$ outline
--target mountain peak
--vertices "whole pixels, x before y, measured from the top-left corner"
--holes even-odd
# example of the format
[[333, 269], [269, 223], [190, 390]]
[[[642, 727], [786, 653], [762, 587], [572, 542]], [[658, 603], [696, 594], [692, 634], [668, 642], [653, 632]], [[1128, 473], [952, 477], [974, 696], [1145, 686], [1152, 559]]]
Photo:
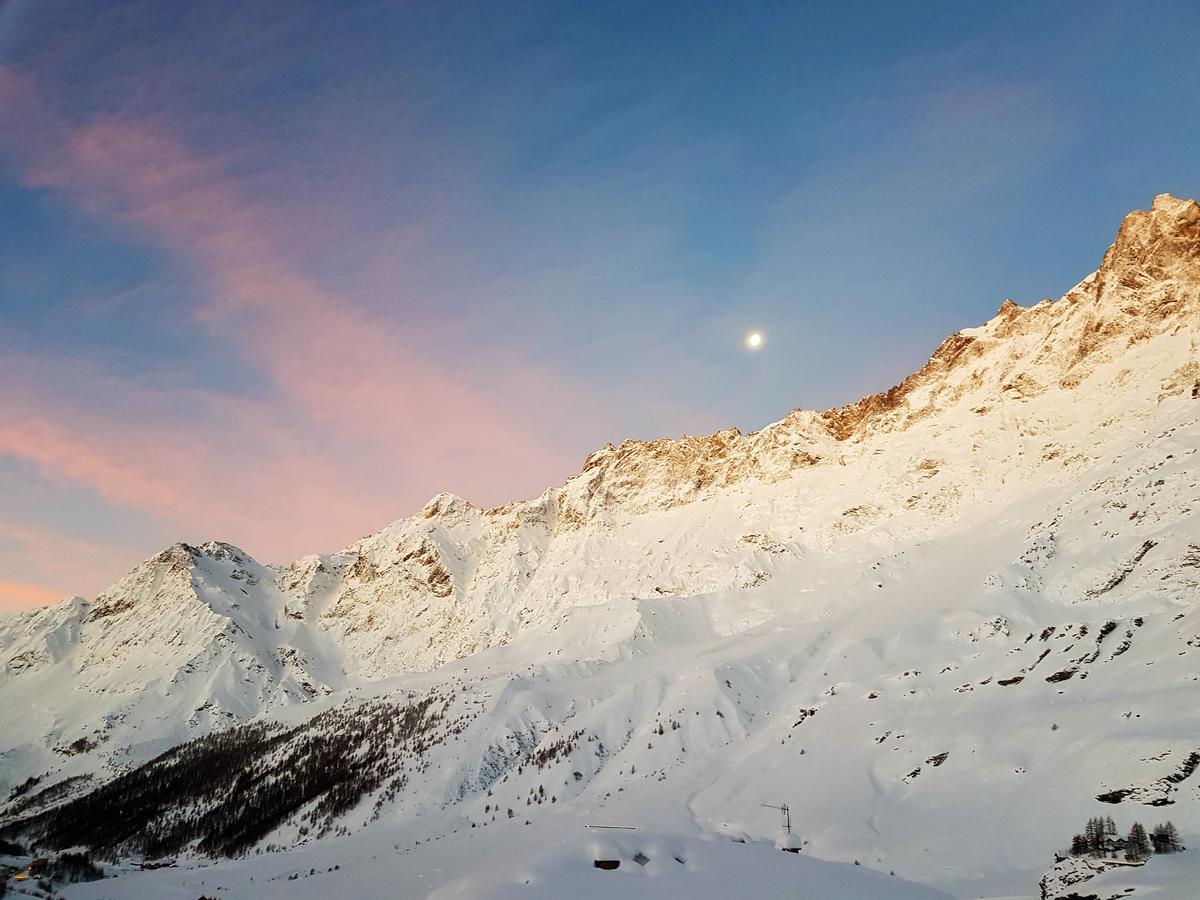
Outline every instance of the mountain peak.
[[1001, 304], [997, 311], [996, 316], [1010, 322], [1026, 309], [1011, 299], [1005, 299]]
[[419, 511], [419, 515], [424, 518], [442, 518], [451, 517], [458, 518], [466, 515], [480, 512], [480, 508], [463, 497], [450, 492], [441, 492], [429, 500]]
[[1178, 198], [1166, 193], [1155, 196], [1150, 210], [1137, 210], [1126, 215], [1111, 246], [1106, 253], [1100, 267], [1097, 281], [1102, 293], [1117, 285], [1129, 288], [1138, 288], [1159, 280], [1194, 275], [1200, 268], [1200, 208], [1194, 200]]
[[232, 561], [239, 564], [245, 562], [248, 555], [241, 549], [226, 542], [210, 540], [196, 548], [202, 555], [215, 559]]
[[1152, 211], [1164, 211], [1172, 215], [1178, 215], [1185, 212], [1189, 207], [1194, 209], [1197, 205], [1194, 200], [1175, 197], [1172, 193], [1161, 193], [1155, 196], [1152, 205]]

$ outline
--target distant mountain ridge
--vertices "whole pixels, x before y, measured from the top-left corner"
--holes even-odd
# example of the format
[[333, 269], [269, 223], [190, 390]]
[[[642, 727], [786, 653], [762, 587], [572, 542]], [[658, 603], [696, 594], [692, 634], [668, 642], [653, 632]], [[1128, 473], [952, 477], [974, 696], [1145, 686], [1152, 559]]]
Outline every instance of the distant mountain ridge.
[[[760, 431], [609, 444], [587, 457], [580, 473], [538, 497], [484, 510], [450, 493], [339, 552], [268, 568], [229, 544], [175, 545], [139, 566], [90, 603], [80, 598], [0, 620], [0, 707], [17, 722], [0, 742], [0, 797], [31, 776], [50, 786], [76, 776], [94, 784], [193, 737], [263, 716], [293, 720], [360, 692], [411, 691], [466, 678], [482, 698], [455, 763], [455, 784], [413, 778], [405, 787], [414, 803], [480, 818], [483, 793], [516, 776], [517, 761], [582, 728], [613, 752], [576, 761], [561, 801], [630, 785], [634, 775], [692, 765], [661, 756], [672, 739], [661, 723], [680, 722], [688, 754], [710, 758], [725, 775], [685, 804], [697, 824], [712, 829], [754, 777], [748, 755], [761, 754], [760, 775], [782, 765], [796, 735], [823, 734], [829, 746], [867, 727], [857, 714], [826, 709], [869, 694], [871, 742], [860, 758], [875, 796], [823, 769], [846, 794], [848, 813], [871, 819], [870, 802], [898, 803], [931, 777], [950, 778], [932, 758], [969, 756], [1000, 780], [1012, 777], [1005, 743], [987, 748], [988, 732], [1031, 687], [1052, 709], [1061, 691], [1086, 692], [1093, 714], [1129, 697], [1174, 696], [1200, 677], [1200, 535], [1195, 517], [1200, 505], [1200, 205], [1165, 195], [1126, 217], [1098, 269], [1060, 298], [1023, 308], [1007, 300], [989, 322], [947, 337], [924, 366], [894, 388], [824, 412], [797, 410]], [[1097, 726], [1072, 775], [1060, 758], [1031, 755], [1015, 767], [1049, 778], [1087, 781], [1106, 765], [1114, 774], [1064, 807], [1130, 786], [1130, 798], [1159, 797], [1154, 786], [1187, 751], [1188, 722], [1162, 724], [1139, 736], [1132, 718]], [[831, 858], [870, 851], [849, 818], [816, 844]], [[922, 729], [941, 735], [917, 749], [909, 772], [892, 773], [904, 736]], [[909, 697], [926, 698], [937, 716], [895, 712]], [[1194, 784], [1161, 795], [1195, 808]], [[627, 666], [633, 695], [603, 674]], [[1065, 711], [1044, 714], [1074, 719], [1074, 737], [1089, 734], [1085, 720]], [[1127, 759], [1128, 746], [1141, 746], [1162, 764]], [[878, 838], [889, 860], [914, 847]], [[935, 720], [961, 715], [961, 741]], [[1011, 851], [1010, 867], [1027, 866], [1028, 846]], [[1105, 751], [1116, 727], [1135, 730]], [[658, 658], [676, 667], [650, 675]], [[11, 803], [29, 811], [27, 790]]]

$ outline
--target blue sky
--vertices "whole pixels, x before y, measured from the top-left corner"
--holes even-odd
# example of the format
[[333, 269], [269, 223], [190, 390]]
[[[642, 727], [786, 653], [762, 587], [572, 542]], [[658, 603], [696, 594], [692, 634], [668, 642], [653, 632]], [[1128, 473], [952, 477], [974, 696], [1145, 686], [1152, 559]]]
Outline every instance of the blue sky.
[[[1191, 3], [704, 4], [80, 3], [0, 2], [0, 440], [0, 607], [14, 608], [76, 592], [89, 595], [173, 539], [229, 539], [269, 562], [337, 548], [449, 489], [485, 505], [536, 494], [570, 474], [603, 441], [762, 426], [797, 406], [828, 407], [889, 386], [920, 365], [946, 333], [987, 320], [1006, 296], [1025, 304], [1060, 295], [1095, 266], [1125, 211], [1147, 207], [1155, 193], [1199, 194], [1200, 70], [1194, 63], [1200, 8]], [[753, 327], [767, 336], [762, 351], [747, 353], [741, 339]]]

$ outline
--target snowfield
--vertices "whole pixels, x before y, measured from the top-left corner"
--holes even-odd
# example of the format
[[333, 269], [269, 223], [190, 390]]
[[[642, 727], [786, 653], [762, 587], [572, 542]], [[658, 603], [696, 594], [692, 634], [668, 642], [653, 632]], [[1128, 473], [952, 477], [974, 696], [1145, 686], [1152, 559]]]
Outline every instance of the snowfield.
[[[6, 618], [0, 626], [0, 813], [16, 838], [46, 846], [90, 845], [123, 858], [120, 877], [65, 889], [68, 897], [547, 897], [1027, 898], [1090, 816], [1111, 814], [1121, 830], [1172, 819], [1188, 847], [1200, 847], [1200, 346], [1200, 206], [1164, 195], [1126, 220], [1098, 270], [1060, 300], [1024, 309], [1008, 302], [988, 324], [949, 337], [923, 369], [892, 390], [827, 413], [798, 411], [759, 432], [611, 445], [590, 456], [579, 475], [536, 499], [485, 511], [449, 494], [341, 552], [272, 568], [223, 543], [168, 548], [100, 596]], [[1200, 854], [1193, 850], [1102, 873], [1069, 889], [1099, 896], [1198, 897]], [[132, 872], [141, 857], [175, 860], [174, 867]], [[778, 804], [790, 805], [793, 836], [781, 835]]]
[[[760, 900], [788, 897], [830, 900], [945, 900], [950, 895], [864, 868], [780, 852], [772, 845], [636, 832], [602, 833], [589, 831], [571, 815], [558, 815], [522, 830], [516, 843], [511, 834], [485, 833], [462, 840], [446, 839], [402, 850], [363, 841], [326, 842], [303, 853], [286, 853], [244, 862], [187, 871], [163, 870], [71, 887], [63, 893], [70, 898], [128, 898], [132, 900], [209, 896], [278, 898], [343, 896], [489, 900], [504, 898], [659, 898], [746, 898]], [[616, 871], [595, 868], [596, 859], [621, 863]]]

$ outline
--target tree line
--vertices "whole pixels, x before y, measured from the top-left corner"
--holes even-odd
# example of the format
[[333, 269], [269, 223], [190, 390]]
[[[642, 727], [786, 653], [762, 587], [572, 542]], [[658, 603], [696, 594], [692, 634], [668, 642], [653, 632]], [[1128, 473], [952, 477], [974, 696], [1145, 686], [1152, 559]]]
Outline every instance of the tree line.
[[246, 853], [282, 825], [293, 821], [302, 836], [312, 829], [318, 836], [333, 829], [338, 819], [353, 810], [363, 798], [390, 783], [402, 783], [408, 772], [428, 767], [424, 754], [463, 726], [445, 720], [453, 695], [434, 694], [403, 704], [375, 700], [326, 710], [306, 723], [289, 729], [276, 724], [251, 723], [189, 741], [74, 800], [0, 828], [0, 839], [18, 839], [44, 847], [87, 847], [111, 857], [133, 853], [154, 859], [190, 849], [212, 856], [236, 856]]
[[1123, 837], [1118, 834], [1116, 825], [1111, 816], [1090, 818], [1083, 832], [1075, 834], [1071, 841], [1070, 856], [1112, 857], [1124, 854], [1125, 859], [1132, 862], [1141, 862], [1153, 855], [1178, 852], [1184, 849], [1175, 825], [1169, 821], [1154, 826], [1149, 835], [1141, 822], [1134, 822], [1127, 834]]

